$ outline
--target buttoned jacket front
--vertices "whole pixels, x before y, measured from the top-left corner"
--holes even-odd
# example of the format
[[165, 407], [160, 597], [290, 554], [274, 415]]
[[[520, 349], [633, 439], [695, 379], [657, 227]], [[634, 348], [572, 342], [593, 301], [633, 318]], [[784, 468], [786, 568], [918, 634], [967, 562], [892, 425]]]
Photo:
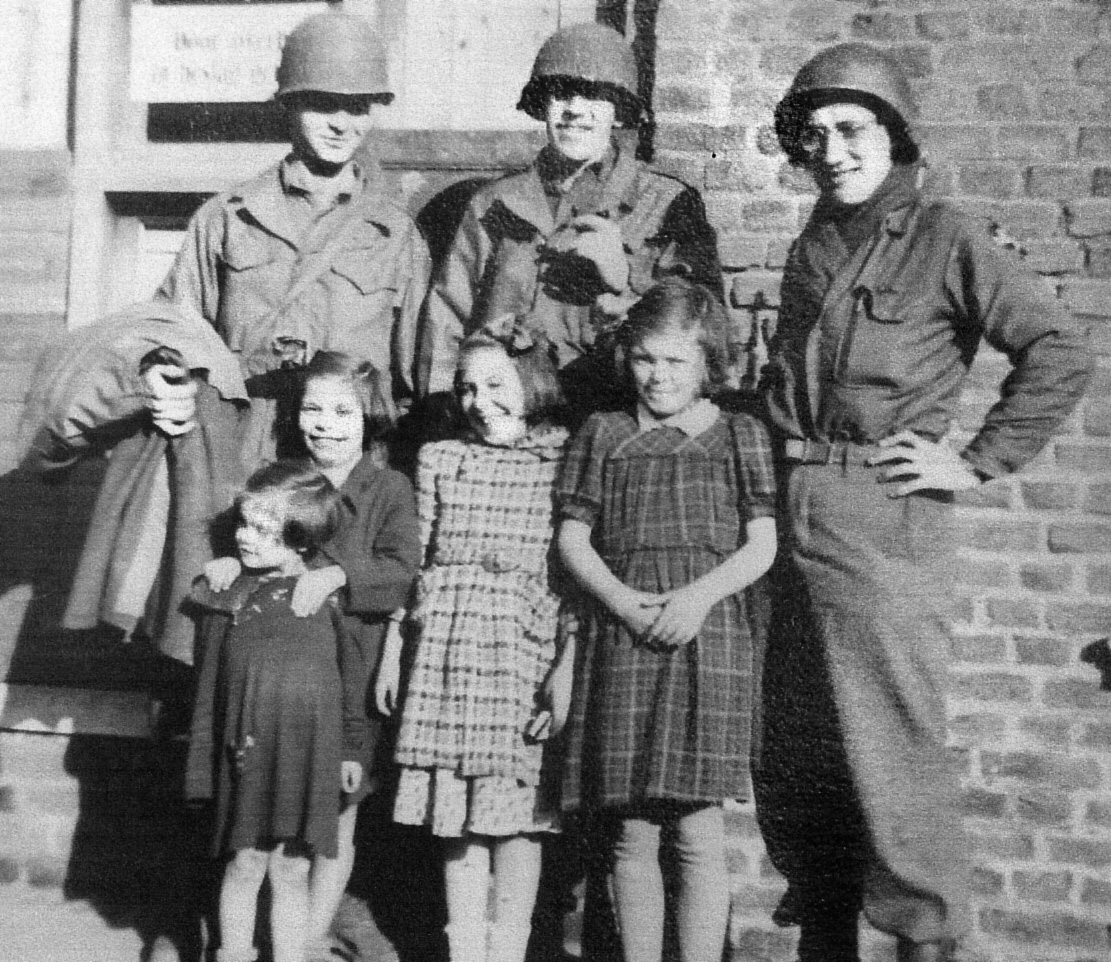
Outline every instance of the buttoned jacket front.
[[402, 400], [412, 394], [417, 316], [429, 281], [430, 263], [426, 245], [410, 215], [385, 194], [376, 176], [361, 174], [352, 198], [307, 229], [296, 222], [285, 192], [280, 163], [237, 189], [210, 199], [192, 220], [182, 250], [159, 292], [161, 297], [193, 307], [210, 322], [239, 359], [246, 375], [262, 374], [278, 367], [300, 343], [300, 359], [306, 359], [319, 350], [343, 351], [390, 374], [395, 399]]
[[[784, 437], [869, 443], [906, 429], [936, 440], [946, 434], [957, 414], [960, 392], [981, 339], [1007, 355], [1013, 366], [981, 428], [964, 451], [964, 457], [986, 477], [1010, 473], [1033, 457], [1075, 405], [1087, 382], [1091, 366], [1085, 332], [1041, 278], [1017, 268], [989, 237], [947, 204], [919, 199], [888, 214], [876, 235], [859, 246], [833, 279], [817, 311], [798, 279], [800, 237], [789, 256], [783, 283], [782, 307], [762, 385], [772, 423]], [[806, 232], [834, 228], [811, 221]]]

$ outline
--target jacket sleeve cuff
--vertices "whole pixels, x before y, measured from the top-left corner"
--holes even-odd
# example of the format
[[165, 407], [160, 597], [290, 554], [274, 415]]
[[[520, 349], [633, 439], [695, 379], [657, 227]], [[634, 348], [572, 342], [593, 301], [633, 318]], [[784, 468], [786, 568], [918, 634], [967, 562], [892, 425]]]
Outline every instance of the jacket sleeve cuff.
[[981, 482], [986, 483], [997, 478], [1010, 474], [1011, 470], [1005, 463], [970, 449], [965, 449], [960, 456]]
[[410, 595], [411, 581], [401, 584], [394, 583], [386, 584], [348, 584], [346, 592], [347, 612], [365, 615], [380, 615], [384, 616], [405, 605]]

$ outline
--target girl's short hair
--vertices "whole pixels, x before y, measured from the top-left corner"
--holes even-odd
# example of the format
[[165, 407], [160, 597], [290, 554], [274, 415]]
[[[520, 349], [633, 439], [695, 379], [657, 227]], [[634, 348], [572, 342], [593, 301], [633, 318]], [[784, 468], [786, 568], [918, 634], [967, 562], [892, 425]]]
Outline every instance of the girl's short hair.
[[706, 381], [703, 387], [704, 394], [711, 395], [727, 387], [736, 352], [729, 336], [729, 321], [725, 308], [717, 296], [707, 287], [673, 276], [652, 287], [630, 309], [626, 319], [618, 330], [616, 359], [619, 372], [631, 389], [632, 378], [628, 362], [630, 350], [646, 336], [678, 331], [695, 333], [705, 359]]
[[236, 515], [241, 517], [243, 504], [255, 500], [266, 500], [268, 504], [276, 504], [282, 525], [281, 534], [283, 543], [309, 558], [336, 533], [337, 521], [338, 492], [323, 474], [301, 462], [284, 460], [270, 463], [258, 469], [249, 477], [243, 490], [235, 500]]
[[456, 365], [455, 383], [457, 398], [459, 394], [459, 377], [466, 359], [481, 350], [497, 350], [506, 355], [517, 371], [524, 391], [525, 421], [530, 427], [547, 422], [557, 423], [564, 413], [565, 399], [559, 378], [555, 348], [542, 333], [525, 330], [515, 324], [510, 331], [503, 333], [484, 327], [466, 337], [461, 345]]
[[373, 443], [384, 439], [394, 427], [397, 419], [397, 412], [392, 400], [386, 378], [381, 371], [368, 361], [361, 361], [344, 352], [327, 350], [317, 351], [301, 373], [301, 380], [297, 407], [298, 411], [309, 382], [316, 379], [329, 378], [340, 379], [350, 385], [362, 410], [364, 425], [363, 447], [368, 450]]

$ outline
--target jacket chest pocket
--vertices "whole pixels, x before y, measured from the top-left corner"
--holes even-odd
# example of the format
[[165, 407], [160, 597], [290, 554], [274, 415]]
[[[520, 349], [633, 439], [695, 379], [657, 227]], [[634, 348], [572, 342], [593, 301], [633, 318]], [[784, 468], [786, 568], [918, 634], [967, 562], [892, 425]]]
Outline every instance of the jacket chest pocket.
[[904, 385], [913, 374], [920, 357], [916, 349], [916, 341], [933, 313], [928, 298], [914, 292], [889, 288], [872, 288], [862, 285], [853, 290], [851, 314], [840, 339], [835, 366], [837, 380], [844, 384], [883, 385], [893, 387]]
[[221, 258], [228, 272], [234, 275], [248, 275], [252, 272], [265, 268], [278, 262], [286, 245], [237, 218], [232, 218], [223, 245]]
[[374, 248], [339, 251], [332, 260], [331, 272], [344, 282], [339, 284], [339, 289], [353, 296], [369, 296], [381, 291], [395, 289], [395, 282], [391, 268], [381, 250]]
[[234, 223], [225, 241], [221, 259], [219, 309], [219, 322], [229, 348], [234, 351], [250, 351], [255, 348], [250, 342], [250, 331], [257, 320], [270, 314], [287, 288], [293, 260], [292, 254], [277, 242], [270, 240], [244, 225]]
[[317, 337], [321, 348], [342, 351], [371, 362], [382, 371], [389, 370], [390, 363], [394, 308], [397, 301], [397, 280], [392, 261], [387, 260], [387, 248], [380, 246], [340, 251], [331, 259], [330, 268], [323, 277], [320, 292], [326, 299], [317, 312], [318, 322]]

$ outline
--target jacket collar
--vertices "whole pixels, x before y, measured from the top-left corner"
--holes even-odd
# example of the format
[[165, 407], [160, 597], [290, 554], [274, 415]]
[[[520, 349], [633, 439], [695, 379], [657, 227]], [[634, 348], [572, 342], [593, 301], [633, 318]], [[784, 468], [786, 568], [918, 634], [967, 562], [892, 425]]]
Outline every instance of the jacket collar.
[[[513, 213], [529, 223], [546, 236], [552, 233], [557, 226], [549, 205], [542, 174], [542, 161], [539, 155], [523, 174], [506, 180], [499, 196], [504, 205]], [[634, 147], [615, 138], [615, 158], [595, 213], [623, 214], [632, 209], [635, 198], [635, 181], [638, 171]]]
[[846, 253], [851, 253], [863, 244], [869, 243], [876, 233], [886, 224], [890, 214], [906, 207], [914, 202], [918, 195], [919, 168], [917, 164], [908, 165], [896, 164], [868, 199], [856, 205], [842, 205], [825, 196], [819, 197], [811, 217], [816, 229], [811, 235], [819, 238], [819, 243], [831, 243], [830, 235], [834, 233]]
[[[302, 159], [290, 154], [279, 163], [279, 175], [283, 191], [287, 194], [297, 194], [309, 197], [319, 192], [323, 179], [316, 176]], [[331, 192], [338, 202], [350, 199], [359, 188], [363, 178], [360, 163], [356, 160], [342, 167], [337, 174]]]
[[616, 145], [611, 144], [602, 158], [594, 163], [584, 165], [566, 160], [549, 144], [540, 151], [533, 163], [548, 193], [563, 194], [569, 192], [578, 181], [584, 178], [592, 178], [603, 182], [608, 179], [617, 157]]
[[[300, 232], [290, 219], [286, 196], [289, 187], [304, 189], [293, 174], [288, 181], [286, 172], [296, 162], [291, 154], [282, 161], [260, 174], [231, 195], [230, 200], [242, 208], [267, 231], [296, 247]], [[383, 189], [381, 173], [376, 163], [364, 159], [354, 165], [355, 189], [350, 203], [357, 205], [357, 216], [372, 224], [385, 236], [390, 236], [390, 203]]]
[[[367, 451], [353, 467], [339, 489], [340, 499], [345, 502], [353, 510], [355, 509], [354, 496], [373, 483], [383, 469], [371, 452]], [[307, 468], [319, 471], [311, 457], [305, 456], [297, 460]]]

